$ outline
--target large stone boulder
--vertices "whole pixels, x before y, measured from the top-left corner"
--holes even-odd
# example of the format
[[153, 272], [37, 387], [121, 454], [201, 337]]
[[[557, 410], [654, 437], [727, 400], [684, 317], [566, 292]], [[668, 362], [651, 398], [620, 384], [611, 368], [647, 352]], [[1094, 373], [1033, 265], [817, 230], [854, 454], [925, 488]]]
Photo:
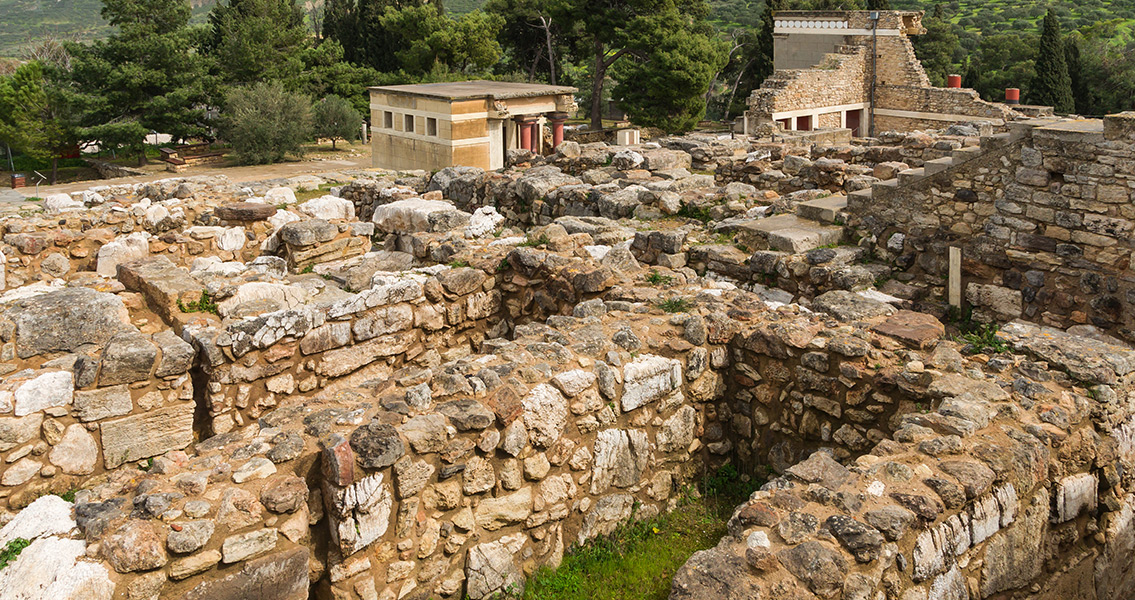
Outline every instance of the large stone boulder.
[[376, 207], [372, 219], [379, 231], [390, 233], [441, 232], [468, 225], [470, 214], [458, 211], [452, 203], [442, 201], [413, 198], [393, 202]]
[[121, 332], [134, 329], [130, 322], [128, 312], [122, 300], [115, 295], [81, 287], [64, 289], [19, 301], [8, 312], [8, 316], [16, 325], [16, 348], [18, 356], [25, 358], [56, 351], [73, 351], [84, 345], [104, 346], [112, 337]]

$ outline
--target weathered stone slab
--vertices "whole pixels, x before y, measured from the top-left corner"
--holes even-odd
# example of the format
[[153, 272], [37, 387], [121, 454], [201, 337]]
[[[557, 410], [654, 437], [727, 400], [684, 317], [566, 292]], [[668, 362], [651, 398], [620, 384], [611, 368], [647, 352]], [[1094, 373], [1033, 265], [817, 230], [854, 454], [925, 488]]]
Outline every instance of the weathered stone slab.
[[117, 296], [82, 287], [76, 287], [48, 293], [19, 301], [6, 314], [16, 325], [16, 351], [22, 359], [53, 351], [71, 351], [88, 344], [103, 346], [115, 335], [132, 327], [126, 307]]
[[309, 550], [301, 547], [275, 553], [248, 561], [241, 566], [240, 570], [229, 573], [224, 578], [205, 580], [182, 596], [180, 600], [245, 600], [251, 598], [260, 598], [278, 600], [307, 600], [309, 592]]
[[178, 403], [171, 406], [119, 419], [102, 422], [100, 426], [105, 467], [111, 469], [127, 462], [159, 455], [172, 450], [183, 449], [192, 442], [192, 431], [194, 407], [192, 403]]
[[417, 342], [418, 333], [415, 329], [390, 335], [377, 337], [362, 343], [325, 352], [316, 367], [316, 372], [322, 375], [332, 377], [339, 377], [352, 372], [383, 357], [392, 356], [403, 353]]

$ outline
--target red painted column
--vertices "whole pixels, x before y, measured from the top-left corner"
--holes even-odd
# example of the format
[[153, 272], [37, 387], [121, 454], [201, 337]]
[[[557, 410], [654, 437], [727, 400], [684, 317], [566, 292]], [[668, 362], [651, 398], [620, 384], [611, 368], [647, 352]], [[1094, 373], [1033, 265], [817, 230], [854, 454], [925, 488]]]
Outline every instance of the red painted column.
[[553, 112], [548, 117], [552, 127], [553, 149], [557, 147], [563, 142], [564, 132], [564, 124], [569, 114], [562, 112]]
[[950, 74], [947, 78], [947, 88], [961, 88], [962, 84], [962, 79], [960, 75], [954, 74]]
[[1005, 96], [1006, 98], [1006, 104], [1014, 105], [1019, 104], [1020, 92], [1019, 88], [1007, 88]]
[[531, 138], [531, 151], [539, 155], [541, 146], [540, 133], [540, 127], [537, 121], [533, 120], [530, 124]]
[[522, 120], [519, 123], [520, 130], [519, 139], [521, 149], [528, 150], [532, 150], [532, 139], [531, 135], [532, 123], [528, 121]]

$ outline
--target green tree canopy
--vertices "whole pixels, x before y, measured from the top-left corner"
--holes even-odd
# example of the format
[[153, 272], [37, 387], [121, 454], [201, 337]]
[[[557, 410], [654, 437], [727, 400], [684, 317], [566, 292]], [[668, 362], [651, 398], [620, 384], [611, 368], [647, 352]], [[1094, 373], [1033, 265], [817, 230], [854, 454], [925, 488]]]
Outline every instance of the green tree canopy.
[[56, 182], [57, 160], [62, 149], [75, 141], [66, 106], [60, 94], [45, 81], [43, 69], [37, 61], [21, 65], [11, 76], [0, 78], [0, 142], [36, 160], [52, 162], [51, 184]]
[[289, 92], [278, 82], [261, 82], [248, 87], [237, 87], [230, 90], [222, 113], [220, 133], [221, 137], [232, 145], [234, 159], [243, 164], [264, 164], [282, 161], [288, 154], [302, 155], [302, 144], [312, 138], [312, 113], [310, 100], [305, 95]]
[[[591, 64], [590, 122], [593, 129], [601, 129], [603, 88], [609, 69], [625, 56], [633, 56], [638, 67], [651, 70], [640, 74], [629, 71], [629, 77], [644, 82], [663, 76], [658, 71], [664, 63], [676, 69], [690, 69], [685, 75], [674, 73], [672, 77], [698, 83], [691, 87], [681, 88], [669, 87], [648, 89], [658, 97], [651, 101], [656, 107], [649, 112], [657, 114], [657, 107], [668, 103], [672, 109], [684, 104], [683, 98], [697, 97], [704, 103], [703, 95], [722, 59], [719, 43], [714, 40], [699, 41], [691, 38], [710, 38], [712, 33], [704, 26], [708, 8], [702, 0], [557, 0], [553, 10], [554, 17], [571, 41], [577, 57], [587, 57]], [[623, 85], [624, 94], [631, 93], [632, 101], [623, 100], [624, 107], [631, 108], [645, 97], [639, 92], [631, 92]], [[671, 55], [681, 47], [694, 51], [688, 60], [678, 60]], [[657, 55], [653, 67], [651, 63], [653, 53]]]
[[650, 27], [652, 31], [639, 33], [640, 38], [651, 38], [653, 42], [649, 50], [632, 53], [627, 59], [628, 63], [612, 94], [634, 122], [646, 126], [657, 127], [669, 132], [682, 132], [693, 128], [704, 115], [706, 106], [704, 97], [714, 76], [725, 61], [725, 53], [721, 43], [707, 31], [698, 32], [693, 26], [691, 17], [671, 10], [664, 18], [640, 20], [638, 25]]
[[921, 62], [932, 84], [939, 87], [945, 86], [947, 77], [953, 70], [953, 57], [958, 48], [958, 38], [951, 23], [942, 14], [941, 5], [937, 5], [935, 12], [930, 16], [923, 19], [923, 25], [926, 29], [926, 33], [911, 38], [917, 56]]
[[1075, 110], [1071, 81], [1068, 71], [1059, 21], [1050, 9], [1044, 18], [1035, 66], [1036, 74], [1026, 95], [1033, 104], [1052, 106], [1057, 113], [1067, 113]]
[[152, 131], [170, 134], [177, 140], [207, 132], [204, 121], [205, 85], [205, 64], [195, 52], [197, 36], [188, 26], [190, 8], [187, 0], [104, 0], [103, 17], [118, 29], [106, 39], [89, 45], [68, 44], [68, 50], [72, 56], [70, 78], [74, 84], [69, 102], [79, 113], [80, 139], [99, 142], [104, 148], [121, 146], [141, 154], [144, 137]]
[[303, 11], [291, 0], [230, 0], [215, 5], [209, 15], [211, 34], [207, 39], [205, 52], [214, 59], [219, 79], [226, 84], [243, 84], [272, 79], [287, 81], [293, 80], [304, 67], [299, 53], [307, 47], [311, 33], [305, 24]]
[[350, 140], [356, 138], [360, 130], [363, 119], [348, 100], [333, 95], [324, 98], [314, 105], [312, 113], [313, 131], [316, 138], [331, 139], [334, 150], [337, 139]]

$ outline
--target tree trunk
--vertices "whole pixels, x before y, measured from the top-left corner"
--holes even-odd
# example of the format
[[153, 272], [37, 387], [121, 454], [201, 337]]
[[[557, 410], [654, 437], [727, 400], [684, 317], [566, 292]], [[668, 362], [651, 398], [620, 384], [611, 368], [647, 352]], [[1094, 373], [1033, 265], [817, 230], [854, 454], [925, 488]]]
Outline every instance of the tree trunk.
[[543, 51], [542, 47], [537, 49], [537, 54], [534, 58], [530, 66], [528, 81], [529, 83], [533, 83], [535, 79], [535, 72], [539, 62], [542, 57]]
[[5, 144], [5, 148], [9, 165], [9, 170], [15, 172], [14, 165], [14, 160], [11, 148], [8, 144]]
[[146, 155], [144, 145], [140, 152], [138, 160], [138, 166], [140, 167], [146, 165]]
[[604, 60], [604, 48], [602, 42], [595, 42], [595, 69], [594, 78], [592, 84], [592, 92], [590, 118], [590, 129], [594, 131], [602, 129], [602, 99], [603, 83], [607, 66]]
[[57, 182], [57, 172], [58, 156], [52, 158], [52, 164], [51, 185], [55, 185]]
[[550, 73], [550, 83], [553, 85], [557, 85], [552, 38], [549, 19], [541, 16], [540, 19], [545, 31], [546, 42], [547, 48]]

